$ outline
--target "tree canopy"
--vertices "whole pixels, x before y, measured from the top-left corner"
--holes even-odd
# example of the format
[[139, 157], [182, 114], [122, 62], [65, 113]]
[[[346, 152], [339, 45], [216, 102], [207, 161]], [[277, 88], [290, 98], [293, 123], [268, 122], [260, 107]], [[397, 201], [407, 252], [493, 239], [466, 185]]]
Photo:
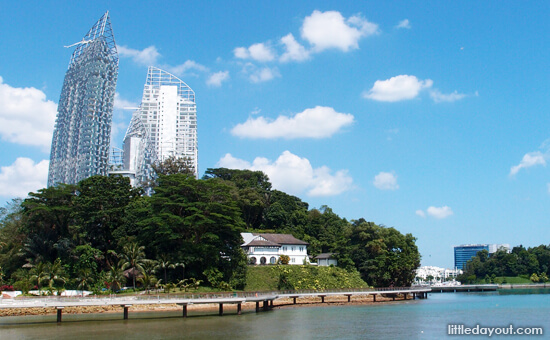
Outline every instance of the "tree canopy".
[[[335, 253], [340, 267], [358, 272], [368, 284], [376, 286], [405, 286], [411, 283], [420, 259], [414, 236], [361, 219], [350, 222], [339, 216], [327, 206], [312, 209], [298, 197], [273, 189], [267, 176], [259, 171], [224, 169], [208, 169], [202, 179], [197, 179], [187, 170], [185, 161], [171, 160], [158, 165], [155, 186], [148, 197], [141, 188], [132, 188], [128, 179], [120, 176], [93, 176], [73, 185], [62, 184], [30, 193], [28, 199], [11, 202], [0, 211], [0, 279], [27, 288], [31, 285], [48, 286], [50, 290], [60, 287], [99, 289], [107, 287], [117, 289], [131, 280], [132, 287], [140, 282], [147, 287], [158, 282], [154, 274], [162, 274], [162, 285], [178, 282], [203, 282], [220, 289], [244, 289], [247, 265], [246, 256], [241, 248], [241, 231], [288, 233], [309, 243], [308, 253], [313, 257], [321, 253]], [[532, 266], [530, 261], [521, 265]]]

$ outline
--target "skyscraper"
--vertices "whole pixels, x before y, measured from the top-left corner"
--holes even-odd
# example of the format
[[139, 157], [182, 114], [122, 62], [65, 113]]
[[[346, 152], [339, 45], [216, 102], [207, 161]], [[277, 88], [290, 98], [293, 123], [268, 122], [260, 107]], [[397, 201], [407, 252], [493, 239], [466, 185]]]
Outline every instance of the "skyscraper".
[[113, 104], [118, 73], [118, 57], [108, 12], [106, 12], [93, 26], [79, 43], [71, 45], [76, 47], [73, 53], [66, 73], [58, 106], [57, 118], [52, 141], [48, 180], [48, 187], [60, 183], [74, 184], [88, 177], [95, 175], [107, 175], [109, 156]]
[[135, 180], [138, 184], [151, 178], [151, 164], [159, 161], [163, 161], [170, 157], [185, 158], [196, 178], [198, 174], [197, 121], [196, 112], [195, 93], [189, 86], [175, 76], [165, 71], [155, 67], [149, 67], [140, 107], [134, 114], [124, 140], [124, 169], [135, 174]]
[[508, 252], [510, 251], [510, 244], [464, 244], [466, 245], [454, 246], [455, 269], [466, 270], [465, 266], [467, 262], [477, 255], [477, 253], [483, 250], [487, 250], [489, 255], [493, 254], [499, 250], [504, 250]]

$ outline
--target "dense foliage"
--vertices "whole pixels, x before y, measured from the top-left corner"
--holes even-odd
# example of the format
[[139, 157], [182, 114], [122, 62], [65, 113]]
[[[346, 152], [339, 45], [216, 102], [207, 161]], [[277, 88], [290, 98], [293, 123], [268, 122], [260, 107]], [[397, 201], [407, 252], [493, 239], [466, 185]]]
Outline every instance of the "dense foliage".
[[546, 282], [550, 273], [550, 246], [542, 245], [526, 249], [521, 245], [513, 248], [510, 253], [503, 249], [498, 250], [489, 256], [489, 253], [485, 250], [481, 251], [467, 263], [463, 274], [458, 277], [458, 281], [471, 283], [478, 282], [485, 282], [504, 283], [502, 282], [495, 282], [495, 278], [502, 277], [515, 277], [522, 276], [529, 279], [533, 282]]
[[[405, 286], [411, 283], [420, 260], [414, 237], [361, 219], [349, 222], [335, 214], [328, 206], [312, 209], [297, 197], [272, 189], [268, 177], [260, 171], [220, 169], [208, 169], [203, 179], [195, 179], [183, 165], [172, 160], [170, 164], [161, 164], [152, 195], [144, 195], [142, 189], [131, 188], [128, 178], [95, 176], [84, 180], [76, 185], [60, 185], [40, 190], [24, 200], [14, 200], [0, 210], [0, 284], [12, 284], [25, 292], [33, 287], [55, 290], [68, 289], [117, 290], [126, 285], [144, 287], [163, 286], [168, 290], [177, 284], [188, 289], [202, 283], [218, 289], [244, 289], [246, 282], [246, 256], [240, 248], [242, 231], [289, 233], [309, 243], [308, 253], [313, 256], [328, 252], [336, 253], [340, 266], [352, 277], [359, 275], [367, 284], [377, 286]], [[324, 288], [325, 284], [308, 283], [307, 273], [319, 270], [312, 267], [302, 270], [305, 276], [282, 286]], [[328, 277], [344, 276], [342, 269], [332, 269]], [[351, 285], [362, 283], [350, 278]]]

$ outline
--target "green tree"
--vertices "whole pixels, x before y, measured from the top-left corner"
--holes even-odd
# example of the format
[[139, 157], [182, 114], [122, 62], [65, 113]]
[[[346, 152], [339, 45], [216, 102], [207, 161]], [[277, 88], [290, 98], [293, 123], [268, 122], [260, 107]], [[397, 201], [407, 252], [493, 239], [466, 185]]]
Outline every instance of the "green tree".
[[143, 286], [146, 290], [147, 294], [149, 294], [149, 291], [151, 287], [155, 286], [158, 281], [158, 280], [154, 274], [157, 265], [156, 261], [150, 260], [144, 260], [141, 266], [142, 268], [142, 275], [138, 280]]
[[271, 190], [271, 184], [267, 175], [260, 171], [240, 170], [234, 169], [218, 168], [216, 169], [207, 169], [203, 179], [220, 179], [231, 183], [236, 187], [237, 197], [236, 197], [241, 213], [242, 218], [246, 225], [246, 229], [259, 228], [262, 223], [263, 213], [269, 202]]
[[47, 263], [46, 268], [46, 272], [44, 276], [44, 279], [48, 286], [50, 291], [56, 288], [63, 288], [67, 280], [67, 278], [60, 258], [58, 258], [52, 263]]
[[151, 216], [141, 222], [143, 232], [142, 236], [157, 253], [151, 256], [156, 257], [160, 254], [165, 254], [176, 261], [185, 263], [185, 270], [195, 277], [200, 277], [208, 268], [216, 268], [224, 274], [224, 281], [229, 282], [233, 274], [238, 273], [237, 269], [244, 265], [232, 259], [241, 257], [240, 245], [242, 241], [240, 234], [243, 224], [237, 203], [234, 199], [234, 186], [230, 185], [218, 178], [200, 180], [181, 174], [172, 175], [159, 177], [159, 184], [151, 198]]
[[23, 230], [25, 219], [21, 205], [22, 201], [21, 199], [13, 199], [0, 209], [0, 264], [6, 277], [10, 277], [26, 263], [26, 257], [21, 250], [27, 237]]
[[111, 290], [111, 291], [115, 292], [122, 288], [126, 280], [125, 276], [124, 275], [123, 262], [122, 260], [118, 266], [113, 264], [114, 265], [109, 266], [109, 268], [107, 274], [107, 281]]
[[142, 266], [146, 260], [145, 255], [145, 246], [140, 246], [136, 243], [131, 243], [124, 246], [122, 254], [122, 269], [131, 269], [130, 274], [132, 278], [133, 282], [133, 287], [135, 291], [136, 285], [136, 276], [144, 271]]
[[356, 221], [353, 226], [350, 242], [350, 255], [362, 277], [369, 285], [380, 287], [409, 286], [414, 279], [416, 270], [420, 264], [420, 256], [415, 241], [416, 239], [410, 234], [403, 235], [395, 229], [378, 226], [372, 222]]
[[74, 205], [74, 215], [76, 220], [75, 231], [81, 244], [88, 244], [92, 247], [100, 250], [106, 255], [108, 250], [115, 249], [117, 245], [117, 241], [115, 237], [117, 233], [117, 229], [125, 225], [125, 215], [127, 206], [134, 200], [138, 199], [141, 194], [141, 189], [135, 189], [131, 187], [129, 179], [121, 176], [108, 177], [102, 176], [93, 176], [78, 183], [77, 188], [77, 196], [73, 199]]
[[170, 262], [167, 255], [166, 254], [162, 254], [156, 262], [156, 266], [154, 270], [163, 272], [164, 276], [164, 283], [168, 283], [167, 276], [167, 270], [169, 269], [173, 269], [177, 266], [176, 265]]
[[32, 282], [36, 284], [39, 291], [40, 293], [42, 286], [42, 284], [47, 277], [47, 265], [42, 262], [38, 262], [31, 270], [31, 278]]
[[95, 282], [95, 277], [93, 274], [92, 270], [88, 267], [83, 267], [85, 268], [80, 268], [77, 274], [77, 278], [76, 280], [78, 284], [77, 288], [80, 290], [90, 290], [92, 286]]

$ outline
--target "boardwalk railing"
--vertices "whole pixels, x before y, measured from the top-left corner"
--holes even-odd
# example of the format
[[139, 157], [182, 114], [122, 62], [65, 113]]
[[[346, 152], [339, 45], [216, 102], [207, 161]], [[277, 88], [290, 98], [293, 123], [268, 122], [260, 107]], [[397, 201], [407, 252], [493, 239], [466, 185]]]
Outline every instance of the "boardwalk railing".
[[298, 297], [320, 297], [323, 304], [326, 296], [342, 295], [347, 296], [349, 303], [353, 295], [372, 295], [374, 302], [379, 294], [392, 293], [395, 300], [395, 295], [400, 294], [406, 299], [409, 294], [415, 297], [427, 297], [427, 293], [432, 290], [428, 287], [389, 287], [383, 288], [332, 289], [328, 290], [297, 290], [275, 291], [209, 293], [152, 294], [125, 296], [112, 295], [106, 296], [92, 296], [80, 297], [76, 296], [64, 297], [50, 296], [35, 298], [22, 297], [15, 299], [0, 299], [0, 309], [13, 308], [55, 308], [57, 312], [57, 321], [61, 322], [63, 309], [67, 307], [92, 306], [121, 306], [124, 311], [124, 319], [128, 319], [128, 308], [134, 305], [155, 304], [176, 304], [182, 306], [183, 316], [187, 317], [187, 306], [194, 304], [219, 304], [219, 315], [223, 315], [223, 304], [237, 304], [237, 314], [241, 315], [241, 304], [248, 302], [256, 303], [256, 312], [260, 312], [260, 303], [263, 303], [263, 310], [268, 310], [273, 307], [273, 301], [280, 298], [292, 298], [295, 304]]

